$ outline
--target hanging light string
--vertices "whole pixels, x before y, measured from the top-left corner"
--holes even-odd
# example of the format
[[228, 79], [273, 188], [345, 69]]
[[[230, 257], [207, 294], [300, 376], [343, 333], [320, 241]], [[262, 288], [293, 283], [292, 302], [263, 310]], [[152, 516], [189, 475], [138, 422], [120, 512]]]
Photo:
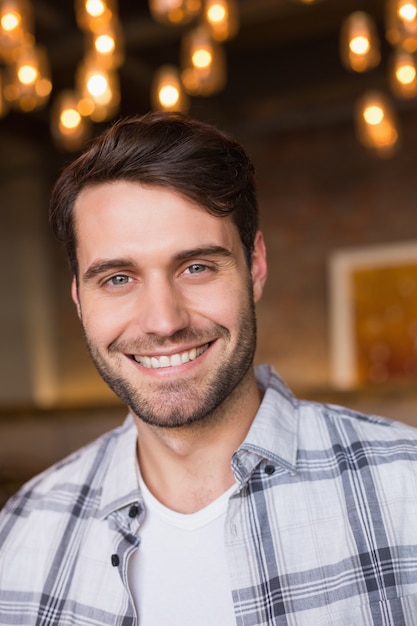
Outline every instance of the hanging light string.
[[166, 24], [188, 24], [197, 21], [181, 38], [179, 67], [162, 66], [155, 76], [152, 87], [152, 106], [157, 109], [182, 111], [187, 108], [190, 96], [209, 97], [225, 88], [227, 78], [226, 55], [222, 44], [236, 35], [239, 29], [239, 14], [236, 0], [155, 0], [149, 0], [149, 8], [155, 19]]
[[[92, 132], [92, 122], [108, 121], [116, 114], [120, 105], [120, 88], [118, 72], [124, 61], [124, 44], [123, 29], [118, 16], [117, 0], [74, 0], [74, 7], [77, 24], [84, 36], [84, 56], [76, 71], [73, 88], [57, 94], [52, 104], [50, 124], [52, 136], [57, 145], [66, 150], [77, 150]], [[236, 0], [149, 0], [149, 8], [153, 18], [167, 25], [191, 24], [180, 43], [180, 57], [178, 67], [163, 65], [155, 73], [152, 85], [151, 102], [153, 108], [181, 111], [186, 111], [189, 106], [189, 96], [209, 96], [223, 89], [226, 83], [226, 58], [222, 44], [239, 32], [239, 18]], [[0, 117], [6, 115], [10, 107], [26, 112], [45, 106], [50, 97], [52, 86], [49, 63], [45, 50], [36, 43], [33, 25], [33, 8], [29, 0], [0, 0], [0, 60], [5, 69], [0, 75]]]
[[77, 150], [92, 132], [91, 122], [102, 122], [110, 119], [117, 113], [120, 102], [120, 89], [118, 71], [124, 60], [124, 48], [123, 33], [118, 14], [116, 0], [75, 0], [75, 13], [78, 26], [84, 35], [84, 56], [76, 71], [75, 88], [59, 94], [54, 104], [51, 116], [51, 132], [57, 144], [68, 150]]
[[5, 66], [0, 78], [2, 86], [0, 97], [0, 116], [5, 115], [11, 107], [23, 112], [29, 112], [44, 106], [48, 101], [52, 88], [49, 63], [45, 49], [36, 42], [34, 34], [32, 6], [28, 0], [3, 0], [0, 4], [0, 59]]
[[[384, 18], [385, 36], [392, 49], [389, 62], [389, 85], [392, 95], [400, 99], [412, 99], [417, 97], [417, 0], [386, 0]], [[365, 93], [356, 103], [355, 124], [357, 137], [362, 144], [382, 157], [391, 156], [398, 146], [400, 138], [399, 124], [390, 96], [379, 91], [372, 90]], [[342, 24], [340, 32], [340, 53], [342, 62], [346, 69], [356, 72], [365, 72], [379, 65], [381, 59], [380, 52], [380, 43], [374, 21], [366, 12], [357, 11], [346, 17]]]

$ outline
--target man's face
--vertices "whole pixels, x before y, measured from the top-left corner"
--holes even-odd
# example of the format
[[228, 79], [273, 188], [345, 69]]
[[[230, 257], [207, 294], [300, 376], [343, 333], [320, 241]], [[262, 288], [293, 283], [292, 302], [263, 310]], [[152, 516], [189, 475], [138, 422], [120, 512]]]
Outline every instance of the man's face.
[[73, 282], [73, 294], [91, 355], [101, 375], [117, 395], [146, 423], [162, 427], [177, 427], [193, 423], [215, 412], [229, 396], [238, 395], [251, 371], [256, 337], [254, 303], [260, 297], [266, 274], [265, 252], [261, 234], [257, 235], [251, 274], [248, 269], [238, 231], [230, 218], [218, 218], [176, 193], [159, 187], [143, 187], [136, 183], [119, 181], [87, 188], [78, 197], [75, 207], [75, 221], [79, 270], [78, 286]]

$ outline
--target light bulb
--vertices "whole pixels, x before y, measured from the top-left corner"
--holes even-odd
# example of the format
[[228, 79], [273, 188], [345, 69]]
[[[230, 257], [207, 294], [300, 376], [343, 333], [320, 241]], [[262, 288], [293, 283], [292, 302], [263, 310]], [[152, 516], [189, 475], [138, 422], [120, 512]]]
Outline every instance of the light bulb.
[[397, 97], [410, 99], [417, 96], [417, 66], [415, 53], [411, 53], [404, 49], [400, 48], [396, 48], [392, 53], [389, 68], [389, 79], [391, 90]]
[[76, 109], [71, 107], [71, 108], [64, 109], [61, 113], [60, 118], [60, 123], [63, 128], [71, 131], [76, 128], [80, 124], [81, 120], [81, 115]]
[[356, 11], [351, 14], [343, 21], [340, 33], [340, 43], [339, 41], [341, 59], [346, 68], [358, 72], [364, 72], [378, 65], [380, 60], [379, 41], [375, 25], [371, 17], [367, 14], [361, 11]]
[[6, 31], [6, 32], [10, 32], [16, 29], [19, 25], [21, 21], [21, 18], [19, 14], [15, 12], [8, 12], [1, 16], [1, 21], [0, 21], [2, 29]]
[[378, 105], [370, 105], [365, 108], [363, 114], [364, 119], [368, 125], [369, 124], [373, 126], [381, 123], [384, 118], [384, 111], [382, 107]]
[[98, 52], [102, 54], [108, 54], [112, 52], [115, 48], [115, 43], [114, 38], [107, 34], [103, 34], [96, 37], [95, 42], [95, 47]]
[[38, 69], [32, 65], [23, 65], [17, 69], [17, 74], [19, 79], [22, 84], [26, 85], [30, 85], [35, 82], [39, 75]]
[[178, 68], [171, 65], [164, 65], [157, 70], [154, 77], [151, 92], [151, 96], [153, 108], [158, 110], [177, 111], [186, 111], [188, 107], [188, 99], [185, 94], [180, 79]]
[[369, 51], [370, 47], [370, 43], [368, 37], [360, 35], [353, 38], [349, 43], [349, 47], [354, 54], [360, 55], [364, 55]]
[[239, 12], [236, 0], [206, 0], [205, 5], [205, 20], [213, 38], [217, 41], [225, 41], [235, 36], [239, 28]]
[[403, 85], [407, 85], [411, 84], [416, 77], [416, 67], [409, 65], [403, 65], [396, 70], [396, 76], [399, 82], [403, 84]]
[[105, 12], [106, 8], [106, 4], [100, 0], [87, 0], [85, 3], [85, 8], [87, 13], [92, 17], [98, 17], [102, 16]]
[[179, 99], [179, 91], [175, 86], [171, 85], [165, 85], [160, 89], [159, 94], [159, 99], [161, 103], [164, 108], [170, 108], [176, 105]]
[[357, 136], [359, 140], [364, 146], [373, 150], [381, 157], [387, 157], [392, 155], [398, 144], [399, 135], [398, 128], [398, 124], [393, 106], [387, 96], [381, 92], [377, 91], [371, 91], [365, 93], [356, 104], [355, 119]]
[[91, 124], [89, 120], [85, 118], [80, 114], [79, 107], [80, 98], [78, 93], [74, 91], [66, 90], [57, 95], [51, 109], [50, 123], [51, 133], [54, 140], [58, 147], [68, 151], [78, 150], [84, 142], [91, 134]]
[[210, 66], [212, 60], [212, 56], [209, 50], [202, 48], [195, 50], [192, 56], [192, 61], [194, 66], [201, 69], [206, 68]]
[[403, 2], [398, 8], [398, 15], [403, 21], [408, 22], [412, 22], [416, 18], [417, 14], [417, 8], [414, 3], [410, 2]]
[[388, 40], [393, 46], [399, 47], [409, 52], [413, 52], [417, 50], [417, 0], [390, 0], [386, 2], [385, 16], [386, 30], [386, 36]]
[[102, 96], [105, 92], [107, 88], [107, 81], [104, 75], [97, 73], [90, 76], [87, 81], [87, 88], [89, 93], [94, 97], [98, 97]]
[[215, 24], [219, 23], [225, 20], [227, 16], [226, 8], [222, 4], [217, 3], [210, 6], [207, 11], [207, 17], [209, 21]]

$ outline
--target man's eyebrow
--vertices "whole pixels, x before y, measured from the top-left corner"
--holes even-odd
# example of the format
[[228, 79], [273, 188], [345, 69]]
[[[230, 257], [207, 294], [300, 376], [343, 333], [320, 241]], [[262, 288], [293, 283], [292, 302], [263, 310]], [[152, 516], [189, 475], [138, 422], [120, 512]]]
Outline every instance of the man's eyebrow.
[[122, 268], [131, 269], [135, 266], [131, 259], [127, 259], [119, 258], [120, 259], [98, 260], [92, 263], [85, 272], [82, 277], [84, 282], [88, 282], [89, 280], [93, 279], [98, 276], [109, 271], [118, 270]]
[[233, 253], [228, 249], [221, 246], [206, 246], [182, 251], [175, 256], [176, 261], [184, 261], [188, 260], [192, 258], [203, 257], [220, 257], [229, 258], [233, 256]]

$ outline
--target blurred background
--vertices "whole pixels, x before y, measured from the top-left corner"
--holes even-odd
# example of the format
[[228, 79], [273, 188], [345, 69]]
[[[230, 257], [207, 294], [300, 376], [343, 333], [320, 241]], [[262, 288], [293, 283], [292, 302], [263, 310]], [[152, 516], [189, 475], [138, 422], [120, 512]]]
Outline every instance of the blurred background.
[[0, 0], [0, 203], [2, 215], [0, 235], [2, 302], [0, 309], [0, 503], [24, 480], [122, 420], [126, 411], [99, 378], [89, 360], [70, 295], [70, 275], [63, 251], [50, 234], [47, 215], [50, 190], [61, 168], [77, 155], [87, 141], [120, 116], [145, 113], [151, 109], [184, 110], [229, 132], [245, 145], [256, 165], [261, 221], [269, 252], [269, 282], [258, 309], [259, 331], [257, 362], [271, 362], [298, 395], [378, 413], [417, 425], [417, 1], [411, 0], [146, 0], [107, 2], [101, 0]]

